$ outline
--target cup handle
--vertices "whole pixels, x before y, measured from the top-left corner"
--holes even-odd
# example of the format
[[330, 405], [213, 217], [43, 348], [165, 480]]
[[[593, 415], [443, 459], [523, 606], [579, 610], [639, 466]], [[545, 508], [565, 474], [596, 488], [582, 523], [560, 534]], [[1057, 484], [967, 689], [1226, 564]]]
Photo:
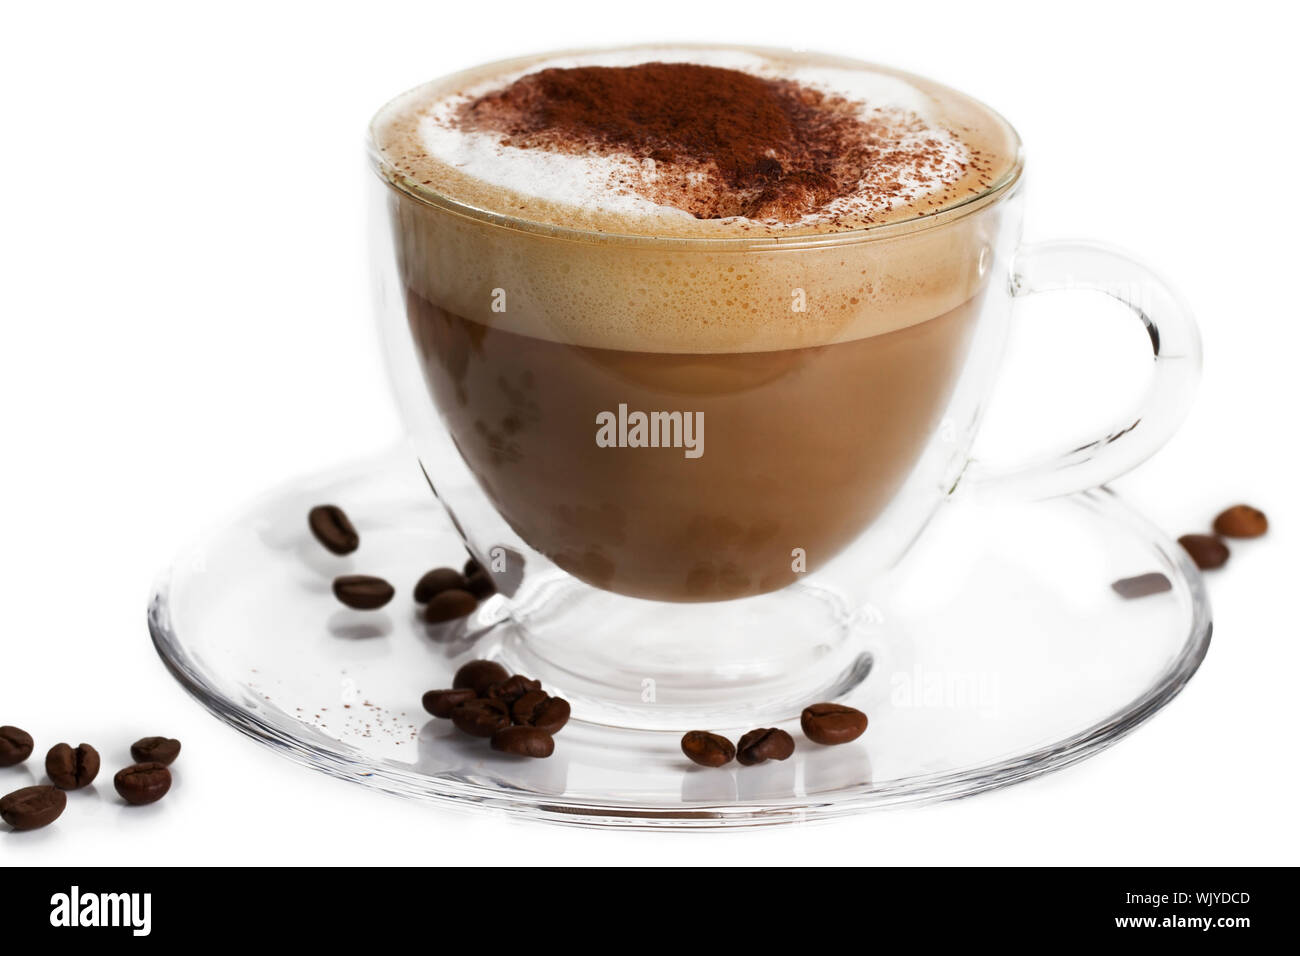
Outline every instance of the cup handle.
[[1194, 318], [1182, 299], [1149, 269], [1120, 252], [1098, 244], [1076, 241], [1054, 241], [1022, 246], [1015, 255], [1011, 278], [1011, 294], [1017, 298], [1048, 291], [1085, 290], [1103, 292], [1128, 306], [1147, 331], [1153, 359], [1149, 384], [1137, 407], [1119, 416], [1103, 436], [1068, 450], [1009, 465], [995, 465], [973, 457], [965, 469], [959, 486], [968, 491], [994, 491], [1037, 500], [1093, 488], [1124, 474], [1148, 458], [1171, 437], [1190, 409], [1201, 368], [1201, 340]]

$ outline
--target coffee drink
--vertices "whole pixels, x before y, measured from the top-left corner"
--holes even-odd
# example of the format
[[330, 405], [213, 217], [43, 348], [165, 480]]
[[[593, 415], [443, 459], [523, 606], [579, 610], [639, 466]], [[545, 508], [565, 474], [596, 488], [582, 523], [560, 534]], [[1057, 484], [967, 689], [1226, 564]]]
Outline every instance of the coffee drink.
[[412, 90], [381, 111], [371, 128], [377, 163], [386, 184], [409, 325], [429, 395], [466, 463], [497, 510], [526, 543], [591, 585], [627, 595], [673, 601], [723, 600], [773, 591], [827, 562], [870, 526], [896, 494], [936, 432], [965, 361], [990, 278], [999, 212], [993, 200], [1013, 184], [1020, 168], [1016, 137], [1001, 117], [960, 93], [892, 70], [821, 56], [732, 49], [637, 49], [501, 63]]

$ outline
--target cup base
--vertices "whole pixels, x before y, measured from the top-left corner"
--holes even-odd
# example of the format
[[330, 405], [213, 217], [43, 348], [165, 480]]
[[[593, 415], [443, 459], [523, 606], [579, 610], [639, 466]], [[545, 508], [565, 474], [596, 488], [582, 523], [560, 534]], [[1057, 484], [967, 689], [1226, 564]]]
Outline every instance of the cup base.
[[554, 574], [509, 603], [509, 619], [502, 623], [497, 655], [510, 670], [540, 679], [545, 687], [571, 701], [575, 717], [593, 723], [638, 730], [687, 730], [726, 726], [764, 726], [792, 719], [809, 703], [841, 697], [869, 677], [880, 624], [873, 608], [855, 607], [846, 597], [813, 584], [798, 584], [770, 594], [730, 602], [675, 604], [632, 599], [591, 588], [563, 574]]

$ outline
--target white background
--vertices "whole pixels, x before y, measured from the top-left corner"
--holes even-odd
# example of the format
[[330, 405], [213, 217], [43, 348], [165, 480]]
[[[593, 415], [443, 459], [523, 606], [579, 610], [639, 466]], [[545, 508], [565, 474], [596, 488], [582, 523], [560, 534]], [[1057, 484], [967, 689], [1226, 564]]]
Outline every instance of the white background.
[[[1293, 803], [1300, 643], [1296, 625], [1298, 352], [1295, 21], [1281, 22], [1283, 5], [940, 3], [465, 3], [10, 5], [0, 20], [0, 588], [0, 720], [32, 731], [40, 754], [56, 740], [99, 743], [107, 764], [96, 795], [74, 794], [60, 823], [31, 835], [0, 832], [0, 863], [443, 863], [497, 852], [551, 862], [918, 863], [1298, 863]], [[1207, 359], [1202, 391], [1185, 428], [1151, 463], [1116, 486], [1172, 534], [1201, 529], [1221, 506], [1245, 499], [1268, 510], [1275, 530], [1210, 579], [1217, 629], [1207, 662], [1183, 694], [1132, 738], [1081, 766], [1011, 790], [920, 811], [895, 811], [828, 825], [715, 836], [587, 832], [444, 812], [372, 793], [292, 765], [206, 715], [166, 674], [147, 638], [143, 611], [151, 580], [181, 543], [272, 483], [388, 445], [400, 429], [381, 371], [368, 299], [362, 131], [372, 111], [393, 94], [434, 76], [490, 59], [550, 48], [664, 39], [801, 45], [899, 65], [953, 84], [997, 106], [1023, 133], [1031, 165], [1026, 238], [1099, 237], [1138, 251], [1184, 292], [1202, 320]], [[143, 812], [119, 806], [109, 780], [131, 739], [160, 732], [185, 741], [173, 795]], [[1020, 382], [1051, 382], [1062, 362], [1104, 396], [1118, 370], [1069, 347], [1018, 371]], [[0, 770], [0, 792], [32, 782], [23, 770]], [[1057, 408], [1033, 395], [1012, 405], [1057, 417]]]

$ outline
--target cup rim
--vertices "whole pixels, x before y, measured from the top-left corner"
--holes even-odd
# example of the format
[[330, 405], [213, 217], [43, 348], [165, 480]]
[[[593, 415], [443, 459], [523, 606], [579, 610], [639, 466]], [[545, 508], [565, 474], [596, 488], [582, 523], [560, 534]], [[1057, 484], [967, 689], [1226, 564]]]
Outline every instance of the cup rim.
[[[937, 228], [966, 217], [1009, 196], [1022, 177], [1025, 163], [1023, 140], [1013, 125], [999, 112], [977, 98], [955, 89], [1003, 124], [1010, 135], [1014, 151], [1013, 161], [999, 178], [983, 190], [932, 213], [921, 213], [907, 218], [825, 233], [730, 237], [662, 236], [586, 229], [521, 218], [459, 200], [403, 176], [382, 157], [375, 138], [375, 123], [394, 101], [427, 84], [421, 84], [389, 100], [373, 116], [366, 131], [366, 149], [373, 171], [388, 185], [409, 198], [454, 215], [488, 225], [543, 237], [577, 242], [664, 249], [697, 249], [710, 251], [809, 248], [888, 239]], [[561, 50], [488, 62], [447, 74], [427, 82], [445, 82], [463, 74], [537, 60], [629, 49], [653, 48], [653, 44], [600, 46]], [[794, 48], [731, 44], [671, 43], [673, 49], [731, 49], [764, 54], [799, 54]], [[904, 78], [926, 79], [916, 74], [857, 60], [865, 66], [878, 66]]]

